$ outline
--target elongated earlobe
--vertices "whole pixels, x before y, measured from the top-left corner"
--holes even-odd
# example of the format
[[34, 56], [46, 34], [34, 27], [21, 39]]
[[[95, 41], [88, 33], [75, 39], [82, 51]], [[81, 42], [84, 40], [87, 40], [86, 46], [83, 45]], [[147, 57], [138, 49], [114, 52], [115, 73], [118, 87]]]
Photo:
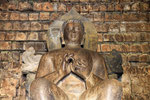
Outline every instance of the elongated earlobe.
[[85, 39], [85, 35], [84, 33], [82, 40], [81, 41], [81, 45], [84, 45]]

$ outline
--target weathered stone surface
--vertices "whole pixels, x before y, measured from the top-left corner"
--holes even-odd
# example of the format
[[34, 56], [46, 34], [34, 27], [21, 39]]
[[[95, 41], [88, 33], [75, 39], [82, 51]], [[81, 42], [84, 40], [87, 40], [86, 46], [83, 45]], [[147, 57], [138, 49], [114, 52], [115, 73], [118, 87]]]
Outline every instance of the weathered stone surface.
[[16, 34], [12, 32], [11, 33], [7, 33], [6, 36], [5, 40], [14, 40], [16, 36]]
[[31, 22], [31, 30], [41, 30], [41, 23], [37, 22]]
[[28, 40], [38, 40], [38, 32], [30, 32], [32, 33], [28, 33]]
[[9, 42], [0, 42], [0, 50], [10, 50], [11, 48], [11, 43]]
[[40, 15], [40, 20], [49, 20], [50, 16], [49, 12], [41, 12]]
[[39, 61], [41, 57], [41, 55], [34, 55], [35, 53], [35, 51], [33, 47], [31, 47], [25, 51], [22, 56], [22, 60], [24, 63], [22, 65], [22, 72], [27, 73], [32, 72], [36, 72], [38, 67]]
[[18, 41], [22, 40], [26, 40], [27, 36], [26, 33], [22, 32], [18, 32], [17, 31], [15, 40], [20, 40]]
[[29, 20], [38, 20], [39, 18], [39, 14], [37, 13], [30, 13], [29, 16]]
[[28, 20], [28, 14], [26, 13], [21, 13], [20, 16], [20, 20]]
[[0, 32], [0, 40], [4, 40], [6, 35], [5, 32]]

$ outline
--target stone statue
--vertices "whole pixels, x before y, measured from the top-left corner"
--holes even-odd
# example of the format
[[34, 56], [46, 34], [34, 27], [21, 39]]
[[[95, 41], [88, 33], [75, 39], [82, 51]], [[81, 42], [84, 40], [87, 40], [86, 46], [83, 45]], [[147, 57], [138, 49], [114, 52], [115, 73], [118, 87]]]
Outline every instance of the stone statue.
[[114, 79], [108, 79], [106, 66], [105, 65], [104, 57], [96, 52], [88, 50], [81, 48], [81, 42], [84, 41], [84, 27], [81, 21], [77, 20], [69, 20], [63, 23], [65, 46], [64, 48], [51, 51], [43, 55], [40, 61], [40, 63], [37, 71], [36, 78], [32, 83], [30, 88], [30, 92], [31, 100], [121, 100], [122, 91], [122, 87], [120, 82]]

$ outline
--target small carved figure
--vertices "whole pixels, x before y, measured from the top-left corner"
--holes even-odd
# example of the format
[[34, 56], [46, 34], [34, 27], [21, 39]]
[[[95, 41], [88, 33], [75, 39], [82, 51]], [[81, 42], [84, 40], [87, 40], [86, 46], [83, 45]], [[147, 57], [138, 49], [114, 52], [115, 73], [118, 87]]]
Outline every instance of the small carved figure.
[[107, 70], [105, 64], [105, 62], [103, 56], [93, 51], [87, 50], [83, 48], [81, 48], [81, 42], [83, 41], [84, 37], [84, 27], [81, 21], [77, 20], [69, 20], [63, 24], [64, 34], [65, 46], [64, 48], [51, 51], [43, 55], [40, 61], [40, 63], [37, 71], [36, 78], [32, 83], [31, 85], [30, 92], [31, 100], [121, 100], [122, 90], [122, 88], [121, 83], [114, 79], [111, 79], [111, 80], [107, 78]]

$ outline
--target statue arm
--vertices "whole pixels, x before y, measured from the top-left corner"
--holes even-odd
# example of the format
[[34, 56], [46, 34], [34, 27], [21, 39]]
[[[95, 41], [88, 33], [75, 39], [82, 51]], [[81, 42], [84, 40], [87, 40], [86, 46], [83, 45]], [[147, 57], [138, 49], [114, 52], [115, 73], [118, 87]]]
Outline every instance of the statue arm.
[[93, 62], [94, 60], [93, 65], [93, 74], [103, 79], [107, 79], [108, 78], [106, 66], [105, 61], [102, 55], [98, 54], [94, 55], [94, 57]]
[[44, 78], [54, 83], [57, 83], [58, 81], [59, 80], [63, 77], [65, 73], [61, 71], [63, 70], [62, 69], [58, 67], [62, 65], [59, 65], [55, 66], [54, 61], [54, 57], [52, 57], [50, 53], [46, 53], [48, 54], [43, 55], [40, 61], [37, 72], [36, 77], [37, 78]]
[[41, 57], [37, 72], [36, 77], [36, 78], [40, 78], [45, 76], [55, 71], [54, 63], [52, 62], [54, 62], [53, 59], [54, 61], [53, 57], [50, 56], [49, 53], [47, 53], [45, 54]]

